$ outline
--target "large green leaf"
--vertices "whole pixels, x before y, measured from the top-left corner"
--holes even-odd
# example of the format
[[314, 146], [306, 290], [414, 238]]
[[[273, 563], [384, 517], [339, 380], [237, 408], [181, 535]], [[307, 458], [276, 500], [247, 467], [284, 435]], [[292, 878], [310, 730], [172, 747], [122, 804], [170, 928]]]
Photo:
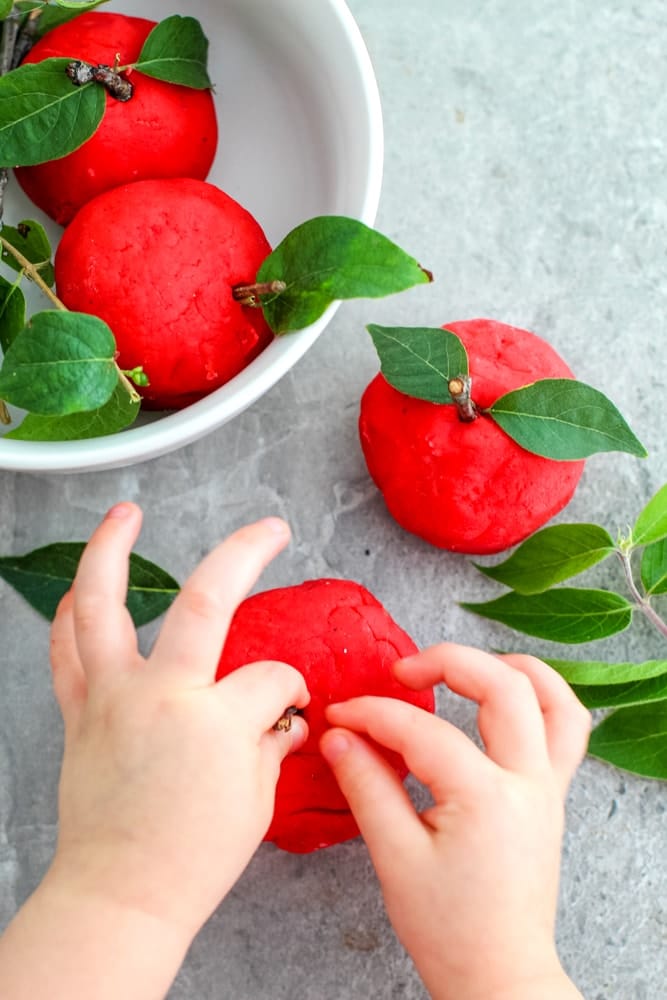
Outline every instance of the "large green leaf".
[[[5, 225], [0, 232], [0, 236], [19, 252], [23, 257], [36, 267], [42, 280], [50, 287], [55, 283], [55, 272], [51, 262], [52, 250], [48, 236], [44, 228], [40, 223], [33, 220], [23, 220], [15, 227]], [[22, 271], [22, 266], [7, 248], [2, 246], [1, 261], [17, 272]]]
[[524, 596], [513, 592], [506, 594], [495, 600], [481, 603], [461, 603], [463, 608], [485, 618], [497, 621], [526, 634], [553, 641], [571, 644], [593, 641], [615, 634], [627, 628], [632, 621], [633, 607], [623, 596], [611, 592], [591, 589], [557, 588], [544, 593]]
[[570, 379], [544, 379], [508, 393], [494, 403], [488, 412], [509, 436], [529, 452], [556, 460], [580, 460], [599, 452], [614, 451], [626, 452], [644, 458], [647, 453], [613, 403], [599, 391], [583, 383]]
[[616, 710], [591, 733], [588, 753], [595, 757], [636, 774], [646, 777], [660, 779], [667, 779], [667, 700], [640, 705]]
[[548, 527], [537, 532], [525, 541], [506, 561], [494, 566], [475, 565], [482, 573], [522, 594], [541, 593], [554, 585], [570, 578], [599, 562], [615, 551], [613, 540], [606, 530], [594, 524], [567, 524]]
[[558, 672], [573, 686], [612, 686], [632, 683], [657, 677], [667, 673], [667, 660], [652, 660], [639, 663], [626, 662], [612, 663], [601, 661], [577, 661], [549, 658], [545, 658], [545, 662]]
[[208, 48], [209, 44], [200, 24], [195, 18], [174, 15], [165, 19], [153, 29], [146, 40], [136, 63], [135, 68], [144, 74], [161, 80], [197, 89], [209, 89], [212, 85], [207, 70]]
[[106, 95], [103, 88], [93, 84], [75, 87], [65, 72], [69, 59], [56, 58], [22, 66], [0, 79], [0, 168], [32, 165], [63, 157], [79, 147], [96, 131], [103, 117], [106, 104]]
[[[49, 620], [53, 619], [59, 602], [71, 587], [85, 544], [81, 542], [51, 544], [21, 557], [0, 557], [0, 576], [20, 593], [31, 606]], [[133, 553], [130, 557], [130, 575], [127, 602], [128, 608], [137, 627], [148, 623], [166, 611], [180, 590], [178, 583], [167, 572]]]
[[665, 484], [648, 503], [640, 514], [633, 529], [632, 536], [633, 543], [637, 545], [644, 545], [658, 541], [667, 536], [667, 484]]
[[126, 388], [118, 381], [112, 396], [104, 406], [96, 410], [64, 416], [43, 416], [35, 414], [28, 414], [16, 429], [6, 434], [6, 438], [28, 441], [61, 441], [90, 439], [110, 435], [131, 426], [135, 421], [140, 409], [140, 401], [132, 399]]
[[110, 329], [101, 319], [87, 314], [50, 310], [34, 315], [25, 330], [17, 336], [7, 352], [0, 373], [0, 397], [25, 410], [44, 415], [66, 415], [74, 412], [95, 410], [107, 403], [118, 383], [119, 373], [115, 364], [116, 344]]
[[607, 708], [618, 708], [638, 704], [644, 704], [667, 699], [667, 673], [651, 679], [616, 685], [573, 686], [573, 690], [581, 702], [590, 709]]
[[26, 304], [24, 295], [20, 287], [20, 278], [13, 284], [0, 276], [0, 346], [3, 352], [7, 351], [20, 332], [24, 329], [26, 320]]
[[447, 386], [452, 378], [468, 375], [469, 370], [467, 353], [461, 340], [453, 332], [439, 328], [391, 328], [371, 324], [367, 328], [372, 338], [381, 362], [381, 371], [386, 380], [399, 391], [412, 397], [445, 404], [453, 402]]
[[432, 277], [417, 262], [384, 236], [355, 219], [338, 216], [325, 216], [311, 219], [293, 230], [267, 258], [259, 270], [257, 281], [262, 284], [279, 281], [287, 284], [284, 292], [262, 297], [262, 307], [269, 326], [277, 334], [306, 328], [317, 320], [332, 302], [354, 298], [380, 298], [431, 281]]

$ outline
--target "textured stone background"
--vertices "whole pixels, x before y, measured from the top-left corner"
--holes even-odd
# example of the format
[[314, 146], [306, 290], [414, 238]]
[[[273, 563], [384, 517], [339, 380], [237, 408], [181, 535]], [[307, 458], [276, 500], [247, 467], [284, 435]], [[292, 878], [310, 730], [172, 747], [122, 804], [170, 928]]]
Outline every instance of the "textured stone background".
[[[85, 538], [111, 503], [123, 498], [140, 501], [147, 515], [139, 550], [183, 579], [204, 552], [236, 525], [269, 513], [283, 514], [293, 526], [294, 544], [264, 575], [262, 588], [325, 574], [354, 577], [370, 588], [421, 645], [444, 638], [567, 655], [563, 647], [515, 638], [504, 629], [474, 620], [457, 607], [457, 599], [482, 599], [496, 592], [464, 559], [433, 550], [393, 525], [366, 473], [356, 438], [357, 400], [378, 366], [364, 323], [430, 325], [483, 314], [532, 329], [552, 342], [579, 375], [612, 397], [651, 452], [647, 462], [616, 454], [592, 458], [573, 502], [559, 520], [593, 520], [621, 530], [662, 483], [667, 469], [664, 427], [667, 195], [665, 72], [666, 7], [659, 0], [519, 3], [510, 0], [350, 0], [376, 67], [384, 105], [387, 147], [386, 176], [378, 228], [399, 241], [436, 272], [437, 284], [379, 304], [348, 304], [297, 368], [246, 413], [208, 438], [173, 455], [131, 469], [60, 478], [0, 473], [0, 552], [19, 553], [53, 540]], [[196, 941], [170, 997], [175, 1000], [386, 997], [423, 998], [421, 983], [388, 926], [364, 846], [357, 841], [302, 859], [263, 845], [241, 881]], [[664, 996], [667, 946], [666, 789], [588, 760], [570, 792], [558, 937], [563, 961], [589, 1000], [640, 1000]], [[37, 884], [54, 844], [61, 727], [49, 687], [46, 628], [9, 588], [0, 583], [0, 646], [4, 662], [0, 723], [0, 926]], [[657, 636], [640, 620], [630, 631], [594, 649], [597, 656], [618, 660], [663, 655]], [[473, 735], [474, 715], [469, 704], [443, 697], [439, 710]], [[612, 564], [603, 573], [607, 586], [621, 586], [620, 574]]]

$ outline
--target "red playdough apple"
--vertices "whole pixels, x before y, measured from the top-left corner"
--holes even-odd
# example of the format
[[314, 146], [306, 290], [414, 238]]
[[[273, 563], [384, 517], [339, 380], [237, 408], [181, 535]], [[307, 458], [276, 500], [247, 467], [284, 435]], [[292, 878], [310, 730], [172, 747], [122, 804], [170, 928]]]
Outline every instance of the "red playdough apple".
[[151, 385], [140, 390], [148, 409], [183, 408], [227, 382], [260, 353], [274, 337], [260, 310], [244, 306], [233, 298], [233, 286], [253, 279], [271, 248], [259, 224], [244, 208], [216, 187], [203, 181], [182, 178], [142, 181], [120, 187], [99, 196], [83, 207], [63, 234], [55, 259], [57, 293], [69, 310], [93, 314], [104, 320], [114, 333], [119, 353], [117, 361], [123, 371], [143, 366]]
[[[398, 683], [389, 668], [398, 659], [416, 652], [418, 648], [381, 605], [362, 585], [346, 580], [322, 579], [254, 595], [240, 605], [232, 622], [219, 665], [219, 679], [246, 663], [269, 658], [289, 663], [303, 673], [312, 699], [303, 713], [309, 725], [308, 743], [284, 761], [278, 784], [274, 817], [265, 839], [290, 852], [305, 853], [356, 837], [360, 832], [333, 775], [318, 749], [319, 738], [328, 727], [324, 713], [326, 705], [365, 694], [401, 699], [431, 712], [435, 711], [433, 690], [415, 692]], [[403, 760], [394, 753], [378, 748], [402, 779], [408, 772]]]
[[[198, 90], [161, 81], [133, 71], [130, 78], [135, 88], [131, 100], [123, 104], [107, 94], [104, 117], [96, 133], [77, 150], [63, 158], [38, 165], [16, 169], [16, 176], [27, 194], [37, 205], [58, 223], [66, 225], [81, 206], [100, 193], [133, 180], [163, 177], [191, 177], [205, 180], [212, 165], [217, 145], [217, 120], [212, 96], [209, 90]], [[34, 47], [23, 62], [36, 63], [50, 57], [66, 57], [91, 63], [113, 66], [118, 54], [121, 66], [136, 62], [146, 38], [157, 22], [125, 15], [92, 11], [48, 32]]]
[[[553, 461], [526, 451], [501, 430], [493, 420], [481, 413], [471, 423], [462, 422], [456, 407], [417, 399], [395, 390], [380, 373], [368, 386], [362, 398], [359, 427], [362, 448], [371, 477], [382, 492], [390, 513], [401, 526], [433, 544], [452, 551], [474, 554], [496, 553], [513, 546], [538, 529], [570, 501], [583, 471], [584, 461]], [[505, 393], [545, 378], [574, 378], [568, 366], [550, 345], [531, 332], [486, 318], [445, 324], [462, 341], [468, 353], [473, 401], [479, 409], [488, 408]]]

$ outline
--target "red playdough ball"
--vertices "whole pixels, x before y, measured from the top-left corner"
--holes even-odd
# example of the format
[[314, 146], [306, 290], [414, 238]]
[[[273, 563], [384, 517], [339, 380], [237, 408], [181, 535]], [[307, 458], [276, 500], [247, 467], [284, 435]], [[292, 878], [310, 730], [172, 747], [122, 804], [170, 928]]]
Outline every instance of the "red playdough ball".
[[[309, 738], [303, 747], [284, 761], [278, 783], [274, 816], [265, 839], [290, 852], [305, 853], [356, 837], [360, 832], [334, 777], [318, 748], [320, 737], [329, 726], [324, 715], [326, 705], [366, 694], [401, 699], [432, 713], [435, 709], [433, 690], [415, 692], [398, 683], [389, 669], [398, 658], [416, 653], [417, 647], [366, 588], [349, 580], [321, 579], [252, 596], [240, 605], [233, 620], [219, 664], [218, 677], [223, 677], [246, 663], [264, 659], [278, 660], [291, 664], [303, 674], [312, 699], [303, 713], [309, 725]], [[401, 757], [378, 746], [379, 751], [402, 779], [408, 771]]]
[[149, 409], [181, 408], [199, 399], [230, 380], [264, 349], [273, 336], [260, 310], [243, 306], [233, 298], [233, 286], [254, 281], [259, 267], [272, 249], [259, 225], [245, 209], [211, 183], [183, 178], [142, 181], [120, 187], [97, 197], [82, 208], [63, 235], [55, 257], [56, 286], [59, 297], [70, 310], [97, 315], [107, 323], [116, 337], [119, 367], [127, 371], [143, 365], [151, 386], [140, 390]]
[[[217, 145], [217, 125], [215, 107], [211, 93], [169, 83], [132, 71], [129, 78], [134, 86], [134, 94], [129, 102], [120, 102], [107, 94], [105, 114], [97, 132], [77, 150], [61, 159], [16, 170], [16, 176], [29, 197], [61, 226], [67, 224], [81, 206], [98, 194], [134, 180], [163, 177], [191, 177], [205, 180], [212, 165]], [[136, 61], [146, 39], [156, 22], [120, 14], [89, 12], [48, 32], [34, 47], [23, 62], [33, 64], [52, 57], [66, 57], [91, 63], [113, 66], [118, 53], [122, 66]]]
[[[359, 427], [361, 443], [369, 472], [384, 496], [389, 512], [402, 527], [441, 548], [471, 554], [496, 553], [515, 545], [544, 524], [570, 501], [583, 471], [584, 461], [555, 461], [537, 456], [521, 448], [489, 417], [482, 414], [472, 424], [460, 421], [456, 407], [415, 399], [396, 390], [379, 374], [368, 386], [362, 398]], [[484, 318], [445, 325], [461, 339], [468, 352], [473, 401], [481, 408], [488, 408], [503, 394], [544, 378], [573, 378], [572, 372], [551, 346], [531, 332]]]

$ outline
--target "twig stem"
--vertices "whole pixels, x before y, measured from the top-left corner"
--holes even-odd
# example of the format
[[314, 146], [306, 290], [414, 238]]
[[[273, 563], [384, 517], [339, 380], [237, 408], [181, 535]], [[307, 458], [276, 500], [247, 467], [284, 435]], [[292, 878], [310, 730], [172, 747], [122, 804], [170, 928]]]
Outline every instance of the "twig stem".
[[661, 634], [663, 637], [667, 638], [667, 624], [658, 614], [645, 596], [641, 594], [635, 582], [632, 570], [630, 552], [618, 548], [617, 552], [622, 563], [627, 583], [631, 594], [639, 609]]

